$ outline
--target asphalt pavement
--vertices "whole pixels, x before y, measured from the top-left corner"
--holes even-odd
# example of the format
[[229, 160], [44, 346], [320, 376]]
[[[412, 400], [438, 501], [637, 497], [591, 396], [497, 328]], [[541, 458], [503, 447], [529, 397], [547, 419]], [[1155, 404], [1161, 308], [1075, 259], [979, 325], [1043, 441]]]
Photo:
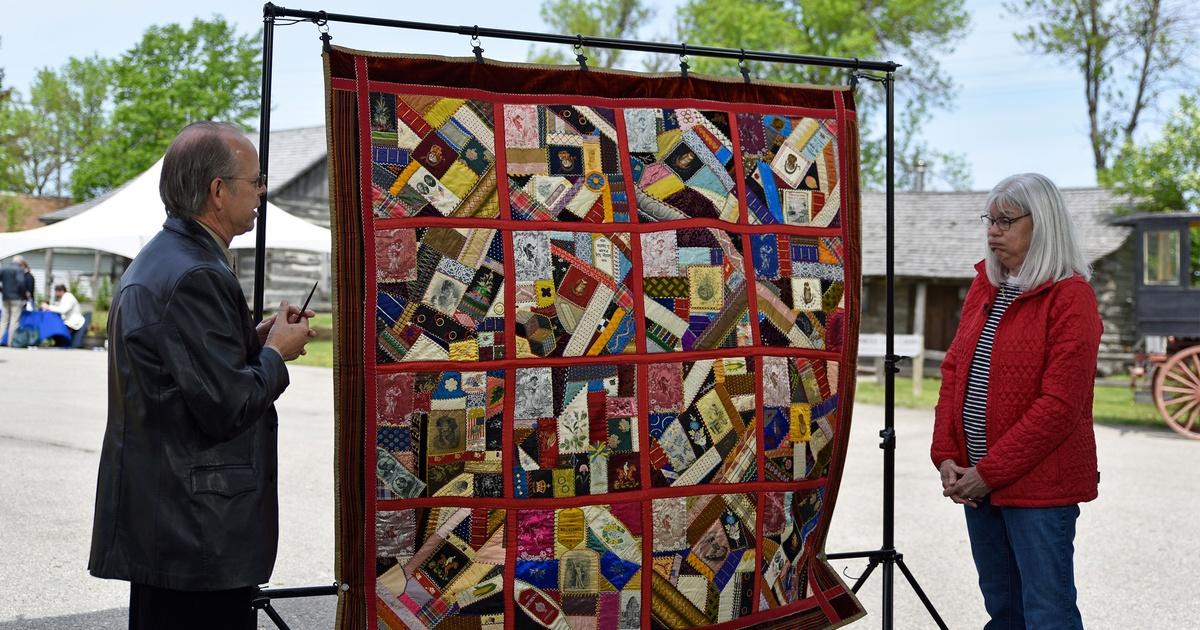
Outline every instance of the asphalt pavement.
[[[104, 352], [0, 348], [0, 581], [0, 630], [126, 628], [127, 583], [95, 579], [86, 574], [99, 450], [105, 422], [106, 356]], [[1179, 438], [1169, 431], [1098, 426], [1097, 435], [1102, 479], [1100, 499], [1083, 506], [1075, 545], [1080, 607], [1088, 628], [1200, 628], [1200, 561], [1200, 536], [1196, 536], [1200, 499], [1196, 488], [1200, 443]], [[334, 577], [333, 452], [332, 370], [292, 366], [292, 384], [280, 400], [280, 553], [270, 587], [287, 587], [332, 584]], [[986, 621], [968, 546], [962, 508], [941, 497], [937, 476], [927, 456], [932, 421], [930, 412], [900, 409], [897, 413], [895, 540], [897, 550], [950, 628], [979, 628]], [[878, 448], [883, 409], [862, 404], [856, 408], [846, 467], [827, 545], [827, 552], [877, 550], [882, 544], [882, 451]], [[334, 597], [278, 600], [275, 607], [292, 629], [331, 628], [335, 612]], [[899, 570], [894, 576], [895, 628], [936, 628]], [[881, 624], [883, 571], [875, 570], [859, 593], [869, 615], [851, 627], [868, 628]], [[865, 561], [841, 561], [832, 563], [851, 578], [862, 572]], [[275, 627], [263, 614], [259, 628]]]

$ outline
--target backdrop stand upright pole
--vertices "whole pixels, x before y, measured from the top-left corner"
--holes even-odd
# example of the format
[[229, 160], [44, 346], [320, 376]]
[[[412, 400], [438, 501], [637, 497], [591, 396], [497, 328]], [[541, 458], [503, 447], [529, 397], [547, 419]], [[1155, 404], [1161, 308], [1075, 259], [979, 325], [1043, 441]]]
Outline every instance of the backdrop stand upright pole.
[[894, 74], [890, 72], [881, 78], [864, 75], [859, 76], [884, 83], [886, 95], [886, 168], [885, 211], [886, 254], [885, 258], [886, 296], [884, 379], [884, 428], [879, 432], [884, 461], [883, 488], [883, 536], [881, 549], [869, 551], [827, 554], [826, 559], [868, 558], [868, 565], [851, 589], [857, 593], [876, 567], [881, 565], [883, 574], [882, 595], [882, 627], [886, 630], [894, 628], [894, 568], [898, 566], [911, 587], [939, 627], [946, 630], [947, 626], [903, 560], [903, 555], [896, 550], [894, 537], [895, 517], [895, 375], [899, 370], [898, 363], [905, 358], [895, 354], [894, 301]]

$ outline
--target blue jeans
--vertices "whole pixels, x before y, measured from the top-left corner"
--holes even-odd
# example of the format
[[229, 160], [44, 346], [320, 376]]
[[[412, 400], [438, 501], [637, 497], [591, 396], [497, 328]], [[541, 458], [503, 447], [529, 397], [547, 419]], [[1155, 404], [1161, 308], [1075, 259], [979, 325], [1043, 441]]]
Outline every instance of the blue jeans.
[[1048, 508], [995, 507], [988, 497], [980, 501], [977, 508], [965, 507], [966, 520], [972, 551], [986, 610], [991, 618], [984, 630], [1035, 629], [1082, 629], [1083, 625], [1077, 605], [1073, 569], [1073, 544], [1076, 522], [1080, 512], [1078, 505]]

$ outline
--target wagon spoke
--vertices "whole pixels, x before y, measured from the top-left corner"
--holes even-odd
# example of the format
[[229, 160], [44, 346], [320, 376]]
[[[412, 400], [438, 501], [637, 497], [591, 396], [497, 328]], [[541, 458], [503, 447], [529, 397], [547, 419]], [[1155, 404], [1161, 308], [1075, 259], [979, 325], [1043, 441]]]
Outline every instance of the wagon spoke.
[[1184, 388], [1164, 385], [1160, 388], [1165, 392], [1180, 393], [1196, 395], [1196, 388]]
[[1187, 424], [1183, 426], [1184, 429], [1190, 432], [1198, 416], [1200, 416], [1200, 409], [1195, 409], [1194, 412], [1188, 415], [1188, 420]]
[[[1178, 370], [1184, 374], [1194, 385], [1200, 386], [1200, 370], [1194, 371], [1183, 361], [1180, 361], [1177, 365]], [[1194, 360], [1197, 358], [1193, 356], [1192, 359]]]
[[1163, 402], [1164, 405], [1169, 406], [1177, 404], [1182, 402], [1195, 400], [1196, 399], [1194, 395], [1186, 395], [1174, 398], [1168, 399], [1164, 399]]
[[1193, 409], [1196, 405], [1197, 401], [1193, 400], [1179, 409], [1170, 417], [1170, 421], [1177, 423], [1179, 418]]
[[1179, 370], [1173, 368], [1169, 371], [1165, 373], [1165, 379], [1171, 379], [1188, 386], [1193, 387], [1200, 386], [1200, 382], [1193, 378], [1191, 372], [1186, 369], [1186, 367], [1181, 364], [1177, 366]]

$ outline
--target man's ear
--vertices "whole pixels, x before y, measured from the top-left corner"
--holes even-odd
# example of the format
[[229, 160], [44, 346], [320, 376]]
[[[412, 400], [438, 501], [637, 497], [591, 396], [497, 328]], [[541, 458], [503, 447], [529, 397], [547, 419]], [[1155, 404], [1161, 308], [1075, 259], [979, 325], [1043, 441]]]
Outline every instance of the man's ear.
[[223, 208], [223, 196], [227, 194], [228, 190], [221, 178], [215, 178], [210, 181], [209, 188], [209, 197], [212, 201], [214, 207], [218, 209]]

